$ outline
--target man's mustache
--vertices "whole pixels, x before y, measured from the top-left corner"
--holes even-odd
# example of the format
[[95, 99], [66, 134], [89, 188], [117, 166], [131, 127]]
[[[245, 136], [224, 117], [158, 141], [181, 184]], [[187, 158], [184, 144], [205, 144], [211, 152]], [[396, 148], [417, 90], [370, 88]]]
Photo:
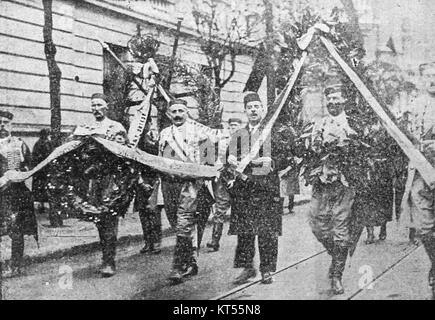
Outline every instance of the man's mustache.
[[174, 117], [174, 121], [180, 121], [184, 119], [181, 117]]

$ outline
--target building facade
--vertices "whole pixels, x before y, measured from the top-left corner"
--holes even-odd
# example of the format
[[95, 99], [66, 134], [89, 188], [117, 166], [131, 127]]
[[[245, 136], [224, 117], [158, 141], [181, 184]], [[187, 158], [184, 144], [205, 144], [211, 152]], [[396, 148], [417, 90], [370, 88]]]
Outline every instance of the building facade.
[[[103, 41], [117, 48], [126, 48], [127, 42], [136, 32], [138, 24], [142, 27], [142, 32], [151, 34], [160, 41], [159, 55], [171, 56], [178, 18], [183, 18], [181, 33], [177, 54], [185, 63], [197, 66], [206, 65], [207, 61], [199, 46], [193, 18], [191, 14], [192, 3], [188, 1], [162, 0], [123, 1], [109, 0], [55, 0], [53, 4], [53, 39], [57, 49], [56, 59], [62, 73], [61, 90], [62, 129], [66, 133], [75, 126], [91, 119], [89, 97], [95, 92], [103, 92], [104, 77], [107, 72], [107, 65], [104, 51], [98, 40]], [[6, 0], [0, 2], [0, 108], [9, 110], [15, 114], [16, 135], [23, 136], [31, 146], [35, 140], [39, 130], [50, 126], [50, 103], [48, 69], [44, 51], [43, 33], [44, 13], [42, 0]], [[236, 57], [236, 68], [234, 76], [222, 91], [221, 99], [224, 110], [223, 120], [243, 113], [243, 109], [241, 93], [252, 68], [253, 58], [248, 55], [241, 55]], [[224, 64], [224, 73], [229, 72], [230, 62]], [[231, 8], [229, 2], [222, 2], [223, 6]], [[191, 115], [195, 117], [195, 109]]]

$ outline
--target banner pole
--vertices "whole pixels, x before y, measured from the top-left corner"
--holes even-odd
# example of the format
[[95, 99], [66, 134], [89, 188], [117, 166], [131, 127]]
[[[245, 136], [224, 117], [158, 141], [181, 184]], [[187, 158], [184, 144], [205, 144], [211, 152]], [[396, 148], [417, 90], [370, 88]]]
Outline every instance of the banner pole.
[[408, 138], [396, 125], [388, 115], [373, 95], [354, 70], [344, 61], [335, 48], [331, 41], [321, 36], [320, 38], [325, 47], [347, 75], [380, 119], [383, 125], [392, 138], [395, 140], [410, 160], [414, 166], [420, 173], [422, 177], [430, 188], [431, 190], [435, 190], [435, 170], [424, 156], [414, 145]]
[[241, 161], [236, 169], [238, 173], [242, 174], [245, 169], [250, 162], [255, 159], [261, 147], [261, 141], [265, 141], [270, 134], [273, 126], [274, 125], [292, 90], [298, 78], [308, 54], [306, 51], [304, 51], [300, 60], [286, 86], [282, 93], [276, 100], [276, 102], [280, 100], [279, 104], [273, 115], [264, 127], [264, 128], [259, 139], [256, 140], [249, 154], [243, 159]]

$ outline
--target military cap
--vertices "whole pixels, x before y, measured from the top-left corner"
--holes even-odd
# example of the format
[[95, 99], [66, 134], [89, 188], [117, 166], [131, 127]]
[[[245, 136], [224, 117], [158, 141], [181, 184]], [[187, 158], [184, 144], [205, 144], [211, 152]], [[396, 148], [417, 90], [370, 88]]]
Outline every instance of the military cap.
[[0, 117], [3, 117], [8, 119], [11, 120], [13, 119], [13, 114], [11, 112], [3, 110], [0, 110]]
[[170, 107], [174, 105], [183, 105], [187, 107], [187, 101], [186, 101], [182, 99], [174, 99], [170, 101], [169, 106]]
[[254, 92], [247, 92], [244, 97], [244, 104], [245, 106], [250, 102], [256, 101], [261, 103], [260, 97], [259, 97], [258, 93]]
[[325, 96], [327, 96], [334, 93], [340, 92], [344, 94], [345, 92], [345, 88], [342, 83], [336, 82], [328, 83], [324, 91]]
[[92, 93], [91, 99], [100, 99], [106, 102], [107, 103], [109, 102], [108, 97], [105, 95], [101, 93], [94, 93], [93, 95]]

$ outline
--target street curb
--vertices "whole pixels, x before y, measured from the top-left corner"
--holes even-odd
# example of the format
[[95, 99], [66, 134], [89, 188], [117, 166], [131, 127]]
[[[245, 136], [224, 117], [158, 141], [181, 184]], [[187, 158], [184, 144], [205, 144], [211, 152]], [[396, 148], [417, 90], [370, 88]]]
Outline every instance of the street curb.
[[[32, 264], [43, 263], [48, 261], [62, 258], [66, 256], [71, 257], [80, 254], [89, 254], [94, 252], [100, 250], [100, 245], [98, 241], [93, 242], [79, 245], [68, 248], [56, 250], [55, 251], [33, 256], [24, 256], [24, 264], [27, 266]], [[128, 235], [122, 236], [118, 239], [117, 243], [117, 247], [123, 247], [138, 243], [143, 241], [143, 234], [136, 234], [134, 235]], [[162, 229], [162, 238], [166, 238], [175, 234], [175, 231], [170, 228]], [[303, 199], [295, 202], [294, 206], [298, 206], [303, 205], [309, 202], [309, 200]], [[229, 222], [229, 217], [227, 214], [225, 217], [225, 222]], [[212, 222], [208, 220], [207, 227], [212, 226]], [[4, 261], [5, 265], [9, 265], [10, 259]], [[283, 215], [288, 215], [288, 213]]]

